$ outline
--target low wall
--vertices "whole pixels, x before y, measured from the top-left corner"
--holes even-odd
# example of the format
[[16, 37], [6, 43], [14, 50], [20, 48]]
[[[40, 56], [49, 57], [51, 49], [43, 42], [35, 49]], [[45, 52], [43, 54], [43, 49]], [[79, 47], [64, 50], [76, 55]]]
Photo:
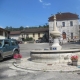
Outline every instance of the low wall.
[[80, 62], [80, 49], [72, 49], [70, 50], [63, 50], [59, 51], [47, 50], [34, 50], [30, 52], [31, 60], [37, 62], [60, 62], [58, 63], [63, 62], [69, 62], [72, 60], [70, 59], [72, 55], [78, 55], [79, 59]]

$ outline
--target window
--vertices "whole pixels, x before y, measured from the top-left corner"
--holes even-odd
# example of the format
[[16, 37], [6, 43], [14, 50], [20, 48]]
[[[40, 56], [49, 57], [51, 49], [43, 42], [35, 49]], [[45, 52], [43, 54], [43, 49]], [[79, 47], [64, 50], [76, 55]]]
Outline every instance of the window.
[[5, 37], [7, 37], [7, 32], [5, 32]]
[[17, 46], [17, 41], [13, 40], [11, 40], [11, 45], [15, 46], [16, 44]]
[[40, 37], [40, 33], [38, 33], [38, 39]]
[[73, 39], [73, 33], [71, 33], [71, 39]]
[[26, 34], [26, 38], [28, 38], [28, 34]]
[[0, 35], [3, 35], [3, 31], [0, 30]]
[[65, 27], [65, 22], [62, 22], [62, 26]]
[[33, 37], [35, 37], [35, 34], [33, 32]]
[[73, 21], [70, 21], [70, 26], [73, 26]]
[[5, 40], [4, 43], [4, 45], [9, 45], [10, 47], [10, 42], [7, 40]]

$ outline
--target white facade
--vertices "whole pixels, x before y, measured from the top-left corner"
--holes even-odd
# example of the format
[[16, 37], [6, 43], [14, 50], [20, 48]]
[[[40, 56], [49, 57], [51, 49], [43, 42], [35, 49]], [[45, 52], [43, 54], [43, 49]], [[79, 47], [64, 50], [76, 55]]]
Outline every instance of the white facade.
[[8, 32], [4, 31], [6, 30], [1, 29], [0, 32], [0, 39], [7, 39], [9, 35]]
[[11, 39], [15, 39], [18, 40], [19, 39], [19, 35], [11, 35], [10, 37]]
[[[62, 35], [64, 31], [66, 34], [66, 40], [68, 41], [75, 40], [79, 40], [79, 20], [77, 19], [75, 20], [64, 20], [56, 21], [56, 25], [61, 33], [61, 37], [63, 38], [63, 35]], [[54, 21], [50, 21], [49, 24], [49, 34], [53, 29], [53, 27]], [[71, 27], [70, 22], [72, 22], [72, 26]], [[63, 21], [64, 23], [65, 26], [63, 26]]]
[[8, 38], [4, 36], [0, 36], [0, 39], [6, 39]]

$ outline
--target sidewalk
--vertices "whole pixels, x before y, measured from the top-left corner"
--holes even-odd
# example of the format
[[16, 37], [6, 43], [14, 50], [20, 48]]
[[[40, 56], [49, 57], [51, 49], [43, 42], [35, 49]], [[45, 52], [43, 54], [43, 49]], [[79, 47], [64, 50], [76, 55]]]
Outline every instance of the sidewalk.
[[[30, 58], [22, 58], [20, 63], [18, 63], [16, 64], [14, 59], [14, 62], [11, 64], [13, 65], [10, 65], [11, 70], [12, 69], [24, 71], [28, 70], [31, 71], [70, 71], [68, 72], [73, 71], [79, 71], [80, 69], [80, 68], [79, 68], [76, 66], [69, 65], [66, 63], [56, 63], [58, 62], [54, 63], [40, 63], [34, 62], [27, 60]], [[79, 61], [78, 63], [78, 67], [80, 65]]]

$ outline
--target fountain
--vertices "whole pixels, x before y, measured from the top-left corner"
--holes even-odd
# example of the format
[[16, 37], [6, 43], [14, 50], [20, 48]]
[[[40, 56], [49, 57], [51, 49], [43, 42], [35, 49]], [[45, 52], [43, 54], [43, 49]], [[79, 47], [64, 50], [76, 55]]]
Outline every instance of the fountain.
[[63, 50], [61, 46], [59, 44], [58, 37], [60, 37], [60, 33], [57, 28], [56, 25], [56, 15], [54, 15], [54, 23], [53, 30], [54, 31], [50, 32], [50, 34], [54, 41], [52, 45], [52, 47], [51, 45], [49, 49], [35, 50], [30, 51], [30, 53], [31, 61], [38, 62], [43, 62], [47, 63], [48, 62], [52, 63], [57, 62], [58, 63], [69, 62], [70, 61], [70, 57], [75, 54], [79, 55], [80, 57], [79, 52], [80, 54], [80, 49], [71, 49]]
[[[53, 30], [50, 34], [51, 36], [54, 40], [53, 44], [51, 45], [49, 49], [38, 49], [30, 51], [30, 57], [26, 58], [23, 58], [21, 61], [21, 63], [17, 64], [14, 63], [14, 66], [16, 67], [11, 66], [13, 67], [9, 67], [13, 69], [19, 68], [21, 68], [17, 70], [26, 71], [24, 70], [29, 71], [29, 70], [36, 71], [40, 71], [38, 70], [47, 71], [73, 71], [78, 70], [76, 71], [80, 70], [79, 68], [67, 65], [68, 62], [72, 62], [71, 61], [71, 59], [70, 59], [72, 55], [75, 55], [76, 54], [79, 58], [80, 56], [80, 49], [64, 49], [66, 50], [62, 49], [62, 48], [59, 44], [58, 37], [60, 37], [60, 33], [57, 28], [56, 25], [56, 16], [54, 16], [54, 23]], [[80, 64], [80, 58], [78, 60], [78, 64]], [[68, 63], [70, 64], [72, 63]]]
[[56, 25], [56, 16], [54, 16], [54, 23], [53, 32], [52, 30], [50, 34], [51, 36], [54, 40], [53, 45], [49, 48], [52, 50], [61, 50], [61, 45], [60, 47], [58, 37], [60, 37], [60, 33], [57, 28]]

